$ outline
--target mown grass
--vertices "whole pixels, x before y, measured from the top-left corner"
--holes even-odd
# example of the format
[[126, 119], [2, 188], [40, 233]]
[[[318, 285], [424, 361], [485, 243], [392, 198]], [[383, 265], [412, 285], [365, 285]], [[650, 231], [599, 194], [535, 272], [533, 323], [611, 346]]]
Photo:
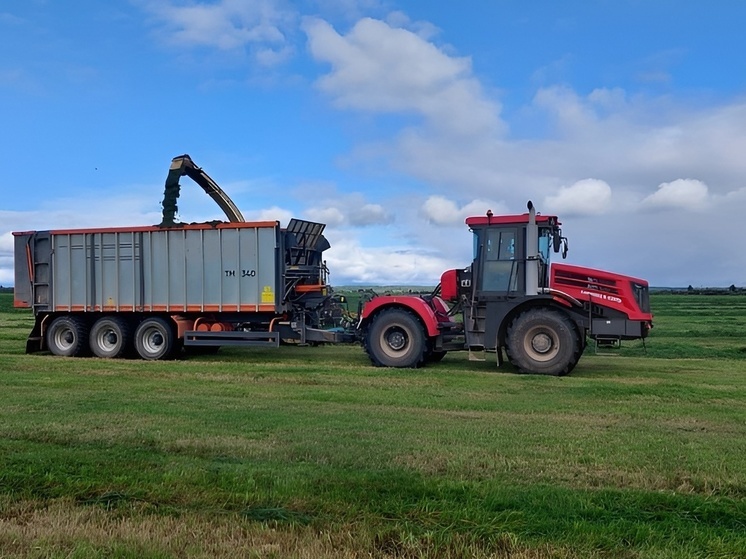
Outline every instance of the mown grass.
[[[645, 346], [626, 344], [619, 355], [596, 354], [590, 347], [571, 377], [557, 378], [517, 375], [496, 369], [494, 362], [469, 362], [464, 354], [449, 354], [440, 365], [418, 370], [374, 369], [358, 346], [221, 351], [218, 355], [170, 362], [108, 361], [23, 354], [31, 317], [8, 308], [8, 300], [0, 297], [0, 557], [560, 557], [746, 557], [746, 392], [744, 351], [741, 337], [716, 335], [720, 328], [744, 328], [739, 316], [725, 312], [746, 302], [729, 296], [719, 310], [716, 297], [656, 296], [653, 302], [657, 325]], [[668, 345], [682, 339], [668, 334], [688, 329], [710, 331], [708, 338], [688, 337], [672, 357]]]

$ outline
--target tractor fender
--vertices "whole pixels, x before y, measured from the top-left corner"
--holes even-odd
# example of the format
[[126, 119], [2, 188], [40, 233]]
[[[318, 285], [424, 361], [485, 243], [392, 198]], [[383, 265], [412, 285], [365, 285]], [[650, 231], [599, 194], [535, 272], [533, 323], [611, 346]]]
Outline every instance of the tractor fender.
[[358, 328], [364, 328], [370, 320], [370, 318], [382, 310], [388, 308], [403, 308], [410, 311], [421, 320], [428, 336], [433, 337], [439, 335], [438, 320], [434, 311], [427, 301], [417, 296], [400, 296], [383, 295], [375, 297], [366, 303], [361, 314]]

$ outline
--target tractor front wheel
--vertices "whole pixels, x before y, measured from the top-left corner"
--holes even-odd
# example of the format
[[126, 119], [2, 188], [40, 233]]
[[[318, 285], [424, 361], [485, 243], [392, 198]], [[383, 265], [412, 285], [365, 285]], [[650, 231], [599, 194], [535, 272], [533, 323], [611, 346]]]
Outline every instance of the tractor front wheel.
[[424, 330], [418, 319], [409, 312], [401, 309], [392, 308], [382, 311], [374, 317], [372, 322], [368, 327], [365, 339], [365, 349], [374, 365], [386, 367], [409, 368], [416, 368], [424, 361], [427, 344]]
[[507, 340], [507, 353], [510, 361], [520, 372], [560, 376], [568, 374], [574, 367], [580, 356], [580, 344], [574, 323], [565, 313], [551, 309], [539, 308], [526, 311], [516, 317], [508, 329]]

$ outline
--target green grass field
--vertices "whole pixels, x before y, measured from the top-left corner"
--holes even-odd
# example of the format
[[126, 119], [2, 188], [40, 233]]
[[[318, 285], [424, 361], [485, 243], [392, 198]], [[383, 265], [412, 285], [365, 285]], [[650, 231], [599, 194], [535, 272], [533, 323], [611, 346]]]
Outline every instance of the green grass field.
[[450, 353], [439, 365], [417, 370], [374, 369], [359, 346], [282, 347], [278, 350], [221, 350], [220, 354], [169, 362], [56, 358], [48, 355], [23, 355], [31, 313], [10, 308], [11, 297], [0, 293], [0, 558], [174, 557], [435, 558], [659, 558], [746, 557], [746, 296], [654, 295], [652, 301], [656, 326], [646, 344], [630, 343], [613, 355], [589, 348], [572, 375], [562, 378], [518, 375], [496, 368], [494, 361], [468, 362], [466, 353]]

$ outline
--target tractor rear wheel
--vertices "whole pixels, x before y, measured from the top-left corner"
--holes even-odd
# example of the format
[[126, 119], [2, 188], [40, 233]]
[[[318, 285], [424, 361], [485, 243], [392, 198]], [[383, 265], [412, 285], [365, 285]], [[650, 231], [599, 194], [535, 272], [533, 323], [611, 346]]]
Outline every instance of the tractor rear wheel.
[[415, 368], [424, 362], [427, 344], [424, 330], [418, 319], [409, 312], [401, 309], [392, 308], [384, 310], [377, 314], [368, 328], [365, 338], [365, 349], [374, 365], [386, 367], [409, 368]]
[[565, 313], [548, 308], [537, 308], [522, 312], [510, 325], [507, 335], [507, 354], [511, 363], [521, 372], [560, 376], [568, 374], [574, 367], [581, 354], [580, 343], [574, 323]]
[[84, 355], [88, 352], [88, 324], [80, 317], [67, 315], [55, 318], [47, 329], [46, 334], [46, 340], [48, 349], [55, 355], [69, 357], [76, 357]]

